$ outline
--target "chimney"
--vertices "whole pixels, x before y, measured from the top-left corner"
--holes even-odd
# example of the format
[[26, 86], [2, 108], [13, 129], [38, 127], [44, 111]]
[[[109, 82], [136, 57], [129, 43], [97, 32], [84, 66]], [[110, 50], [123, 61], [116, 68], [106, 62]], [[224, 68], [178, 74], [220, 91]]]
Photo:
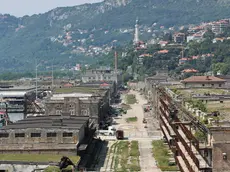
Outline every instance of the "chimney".
[[209, 76], [206, 76], [206, 80], [209, 80]]
[[115, 56], [114, 54], [115, 60], [115, 64], [114, 62], [115, 66], [115, 71], [117, 74], [117, 70], [118, 66], [116, 65], [118, 65], [117, 52], [116, 50], [115, 52]]

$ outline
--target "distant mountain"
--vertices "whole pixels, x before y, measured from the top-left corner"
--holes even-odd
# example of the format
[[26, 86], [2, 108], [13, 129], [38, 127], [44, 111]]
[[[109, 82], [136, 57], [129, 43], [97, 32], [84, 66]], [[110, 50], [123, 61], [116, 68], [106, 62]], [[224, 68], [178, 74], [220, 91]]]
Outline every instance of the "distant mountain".
[[[104, 2], [92, 4], [87, 4], [71, 7], [56, 8], [46, 13], [37, 15], [27, 16], [20, 18], [8, 15], [0, 15], [0, 72], [7, 70], [14, 71], [33, 70], [36, 57], [44, 69], [49, 68], [53, 60], [56, 66], [68, 67], [72, 66], [78, 62], [85, 63], [92, 61], [92, 57], [108, 52], [113, 41], [116, 40], [120, 44], [131, 41], [133, 36], [133, 28], [137, 17], [139, 18], [141, 27], [143, 31], [162, 25], [167, 27], [172, 26], [178, 26], [191, 23], [199, 23], [203, 21], [210, 21], [225, 18], [230, 18], [230, 0], [105, 0]], [[148, 33], [144, 37], [150, 37], [152, 33]], [[152, 27], [153, 23], [157, 23], [157, 26]]]

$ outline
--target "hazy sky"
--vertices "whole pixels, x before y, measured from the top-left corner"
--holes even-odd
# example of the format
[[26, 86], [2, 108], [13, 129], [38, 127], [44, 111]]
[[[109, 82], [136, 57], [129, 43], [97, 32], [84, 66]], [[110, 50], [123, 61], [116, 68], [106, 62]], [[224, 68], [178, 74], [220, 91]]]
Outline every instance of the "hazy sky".
[[47, 12], [48, 11], [54, 8], [59, 7], [68, 6], [72, 6], [81, 4], [86, 3], [92, 3], [101, 1], [103, 0], [1, 0], [0, 11], [0, 13], [4, 14], [6, 13], [17, 16], [29, 15]]

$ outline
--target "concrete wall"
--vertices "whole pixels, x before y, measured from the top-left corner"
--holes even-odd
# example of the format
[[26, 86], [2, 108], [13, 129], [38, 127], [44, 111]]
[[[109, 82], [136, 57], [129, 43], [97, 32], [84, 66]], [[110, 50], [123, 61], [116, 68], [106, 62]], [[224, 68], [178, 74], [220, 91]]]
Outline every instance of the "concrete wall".
[[[212, 134], [210, 138], [211, 139], [212, 149], [212, 158], [213, 172], [229, 172], [230, 170], [230, 129], [229, 127], [224, 129], [221, 126], [220, 128], [216, 127], [215, 128], [211, 128], [211, 132]], [[223, 153], [226, 153], [227, 157], [227, 158], [225, 161], [223, 158]]]
[[220, 88], [224, 87], [225, 84], [223, 83], [187, 83], [185, 84], [186, 83], [183, 84], [185, 88]]
[[[82, 141], [84, 137], [85, 133], [85, 126], [83, 125], [81, 129], [78, 131], [79, 130], [59, 129], [30, 129], [12, 130], [8, 130], [9, 134], [9, 137], [4, 138], [0, 137], [0, 146], [1, 144], [0, 150], [20, 150], [24, 151], [29, 150], [43, 150], [64, 149], [75, 149], [77, 143]], [[63, 137], [63, 132], [73, 133], [72, 136], [67, 137]], [[15, 137], [15, 133], [25, 133], [25, 137]], [[31, 133], [41, 133], [41, 137], [31, 137]], [[56, 137], [47, 137], [47, 133], [57, 133]]]
[[[212, 157], [213, 159], [213, 172], [229, 172], [230, 170], [230, 143], [214, 143], [213, 146]], [[223, 157], [223, 153], [226, 153], [227, 155], [227, 160], [224, 160]]]
[[0, 170], [8, 170], [8, 172], [31, 172], [36, 169], [43, 169], [49, 166], [50, 165], [18, 165], [4, 164], [0, 164]]

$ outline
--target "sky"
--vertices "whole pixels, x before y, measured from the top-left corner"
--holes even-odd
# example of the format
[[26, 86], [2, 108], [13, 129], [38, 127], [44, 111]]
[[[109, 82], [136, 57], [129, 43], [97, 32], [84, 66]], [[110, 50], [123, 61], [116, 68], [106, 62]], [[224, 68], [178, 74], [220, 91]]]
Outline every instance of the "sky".
[[10, 14], [19, 17], [21, 17], [25, 15], [30, 15], [47, 12], [48, 11], [54, 8], [59, 7], [72, 6], [87, 3], [93, 3], [103, 1], [101, 0], [1, 0], [0, 11], [1, 14]]

